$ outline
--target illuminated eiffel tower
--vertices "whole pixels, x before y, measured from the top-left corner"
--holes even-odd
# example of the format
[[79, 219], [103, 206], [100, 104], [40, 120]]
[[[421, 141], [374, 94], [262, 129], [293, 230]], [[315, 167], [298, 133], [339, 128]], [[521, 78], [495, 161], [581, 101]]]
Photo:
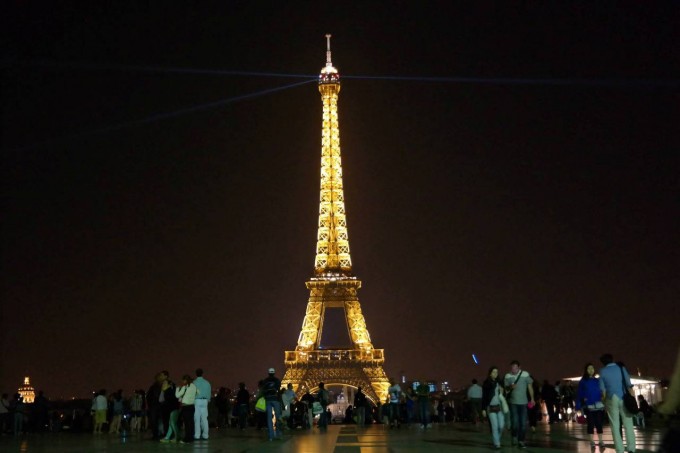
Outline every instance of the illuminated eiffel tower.
[[[297, 346], [294, 351], [285, 351], [286, 372], [282, 380], [283, 386], [292, 383], [298, 395], [307, 390], [314, 393], [320, 381], [328, 385], [344, 385], [362, 388], [369, 399], [375, 402], [384, 402], [389, 384], [383, 365], [384, 361], [384, 350], [373, 348], [357, 295], [362, 282], [352, 275], [351, 261], [344, 201], [337, 102], [340, 86], [339, 73], [331, 63], [330, 35], [326, 35], [327, 41], [326, 65], [321, 71], [318, 84], [323, 106], [322, 129], [320, 203], [314, 275], [306, 283], [310, 295]], [[326, 309], [343, 309], [352, 346], [347, 349], [321, 349], [321, 341]]]

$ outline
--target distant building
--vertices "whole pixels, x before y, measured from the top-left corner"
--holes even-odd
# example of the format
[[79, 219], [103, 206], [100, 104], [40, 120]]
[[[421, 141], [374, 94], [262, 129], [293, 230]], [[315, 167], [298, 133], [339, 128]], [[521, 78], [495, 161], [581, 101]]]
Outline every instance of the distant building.
[[35, 399], [35, 393], [34, 389], [30, 384], [30, 377], [26, 376], [24, 379], [23, 385], [18, 388], [18, 393], [22, 396], [25, 403], [33, 403]]

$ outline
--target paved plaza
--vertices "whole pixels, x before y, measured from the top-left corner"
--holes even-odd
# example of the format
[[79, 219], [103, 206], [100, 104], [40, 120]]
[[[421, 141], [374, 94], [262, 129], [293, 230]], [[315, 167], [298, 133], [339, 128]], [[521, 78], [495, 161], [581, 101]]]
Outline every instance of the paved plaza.
[[[266, 438], [266, 431], [257, 431], [252, 428], [244, 432], [235, 429], [211, 430], [211, 438], [207, 441], [199, 441], [192, 444], [164, 444], [149, 440], [148, 435], [135, 435], [123, 437], [105, 434], [95, 435], [90, 433], [28, 434], [20, 438], [4, 436], [0, 440], [0, 451], [29, 453], [34, 452], [78, 453], [117, 452], [178, 452], [185, 451], [211, 453], [244, 452], [285, 452], [308, 453], [316, 452], [343, 453], [424, 452], [467, 452], [472, 453], [492, 451], [487, 424], [476, 428], [467, 422], [436, 426], [425, 431], [415, 426], [391, 430], [383, 425], [375, 425], [362, 429], [352, 425], [330, 425], [327, 433], [320, 433], [318, 429], [303, 431], [287, 431], [283, 440], [270, 442]], [[555, 425], [539, 424], [536, 432], [528, 434], [526, 451], [511, 447], [509, 433], [504, 434], [502, 452], [518, 452], [522, 451], [540, 453], [575, 452], [591, 453], [584, 425], [560, 423]], [[662, 427], [648, 427], [643, 430], [636, 428], [638, 452], [657, 452], [663, 433]], [[613, 444], [609, 428], [605, 427], [606, 452], [613, 453]]]

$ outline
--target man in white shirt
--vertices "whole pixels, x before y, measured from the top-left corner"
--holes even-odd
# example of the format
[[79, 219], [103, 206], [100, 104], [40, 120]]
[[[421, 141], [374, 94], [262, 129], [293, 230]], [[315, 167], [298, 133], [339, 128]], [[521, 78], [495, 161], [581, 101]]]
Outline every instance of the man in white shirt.
[[[528, 405], [534, 406], [533, 380], [528, 372], [520, 368], [520, 363], [516, 360], [511, 362], [511, 371], [505, 375], [504, 382], [506, 390], [510, 394], [506, 398], [510, 407], [511, 420], [512, 426], [512, 445], [518, 444], [520, 448], [525, 449], [526, 426], [528, 417]], [[529, 398], [527, 397], [528, 392]]]
[[483, 390], [476, 379], [472, 379], [472, 385], [468, 389], [467, 394], [467, 398], [470, 404], [475, 426], [479, 423], [481, 411], [482, 411], [482, 400]]
[[211, 386], [210, 382], [203, 378], [203, 370], [199, 367], [196, 371], [196, 378], [193, 382], [197, 389], [197, 394], [194, 405], [195, 405], [194, 420], [194, 440], [198, 440], [200, 439], [207, 440], [209, 437], [208, 410], [208, 404], [211, 398]]
[[389, 382], [392, 385], [388, 388], [389, 400], [389, 416], [390, 428], [393, 428], [394, 426], [399, 427], [399, 404], [402, 392], [400, 386], [396, 384], [394, 378], [390, 378]]

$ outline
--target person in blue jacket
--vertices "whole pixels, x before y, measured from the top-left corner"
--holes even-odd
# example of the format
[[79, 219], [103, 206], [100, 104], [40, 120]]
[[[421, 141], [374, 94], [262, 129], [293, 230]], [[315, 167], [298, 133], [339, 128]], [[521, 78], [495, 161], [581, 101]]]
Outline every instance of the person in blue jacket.
[[603, 423], [605, 406], [602, 400], [602, 392], [600, 388], [599, 378], [595, 376], [595, 369], [593, 363], [587, 363], [584, 369], [584, 373], [579, 383], [577, 392], [576, 409], [582, 411], [586, 418], [587, 422], [587, 432], [589, 436], [591, 449], [595, 447], [594, 432], [596, 429], [599, 439], [599, 446], [602, 450], [605, 446], [603, 439]]

